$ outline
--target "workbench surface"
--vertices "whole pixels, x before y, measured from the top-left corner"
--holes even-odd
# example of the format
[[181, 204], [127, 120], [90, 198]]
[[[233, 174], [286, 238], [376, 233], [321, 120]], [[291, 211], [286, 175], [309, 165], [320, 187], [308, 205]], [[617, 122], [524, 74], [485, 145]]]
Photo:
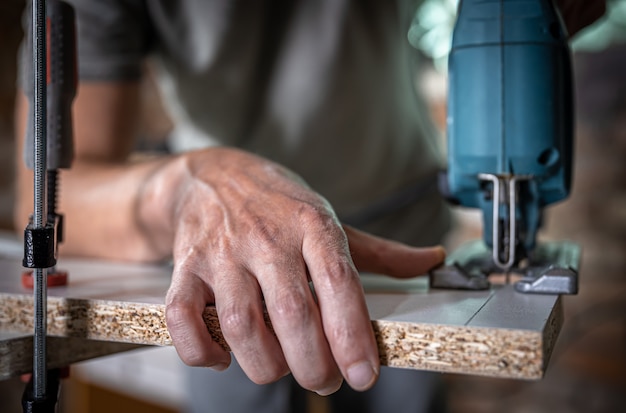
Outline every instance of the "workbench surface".
[[[362, 275], [369, 312], [377, 337], [382, 364], [395, 367], [523, 379], [538, 379], [543, 376], [562, 323], [562, 305], [559, 297], [550, 295], [524, 295], [515, 292], [511, 285], [495, 286], [490, 291], [472, 292], [428, 289], [428, 279], [422, 277], [409, 281], [399, 281], [380, 276]], [[170, 279], [171, 267], [136, 265], [88, 260], [62, 259], [59, 268], [69, 270], [69, 286], [48, 288], [48, 335], [73, 338], [66, 346], [70, 351], [55, 351], [51, 364], [66, 364], [105, 354], [109, 343], [111, 353], [135, 347], [118, 344], [172, 345], [165, 323], [164, 298]], [[14, 239], [0, 238], [0, 378], [22, 373], [31, 367], [30, 355], [27, 351], [15, 352], [16, 343], [27, 343], [32, 332], [32, 292], [21, 286], [21, 247]], [[204, 317], [212, 336], [226, 348], [214, 308], [208, 306]], [[62, 346], [52, 339], [51, 347]]]

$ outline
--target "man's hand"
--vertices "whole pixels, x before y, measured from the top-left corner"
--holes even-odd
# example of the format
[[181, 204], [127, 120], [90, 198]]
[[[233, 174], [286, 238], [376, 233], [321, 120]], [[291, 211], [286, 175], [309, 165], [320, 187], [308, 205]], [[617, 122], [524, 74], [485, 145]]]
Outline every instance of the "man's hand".
[[[166, 299], [168, 328], [181, 359], [189, 365], [226, 369], [231, 356], [212, 341], [201, 316], [206, 305], [215, 304], [224, 336], [246, 374], [256, 383], [272, 382], [291, 372], [303, 387], [326, 395], [338, 390], [344, 376], [353, 389], [364, 390], [372, 386], [379, 372], [379, 356], [355, 263], [365, 270], [401, 277], [416, 276], [441, 263], [445, 255], [441, 248], [417, 249], [371, 236], [351, 228], [343, 229], [327, 202], [311, 190], [296, 176], [280, 166], [255, 156], [231, 149], [210, 149], [180, 156], [163, 169], [163, 182], [156, 173], [152, 182], [161, 182], [143, 193], [149, 209], [169, 203], [171, 228], [162, 228], [173, 240], [174, 269], [172, 282]], [[271, 319], [276, 336], [266, 327], [263, 318], [264, 304]], [[309, 286], [309, 280], [315, 286], [315, 298]]]
[[[180, 357], [188, 364], [226, 368], [231, 356], [212, 341], [201, 316], [207, 304], [216, 305], [225, 338], [248, 376], [257, 383], [267, 383], [291, 372], [303, 387], [325, 394], [336, 391], [344, 376], [352, 387], [361, 391], [372, 386], [379, 371], [379, 357], [356, 268], [399, 277], [417, 276], [444, 260], [442, 248], [420, 250], [377, 238], [350, 228], [342, 228], [327, 202], [309, 189], [297, 176], [269, 161], [232, 149], [211, 149], [136, 163], [127, 161], [137, 117], [138, 83], [83, 83], [75, 104], [76, 160], [70, 171], [64, 171], [60, 209], [65, 213], [67, 234], [62, 253], [111, 259], [154, 262], [174, 256], [175, 266], [167, 301], [167, 324]], [[15, 225], [23, 225], [32, 207], [32, 174], [17, 162], [18, 191]], [[18, 159], [21, 151], [29, 102], [19, 93], [17, 107]], [[268, 331], [263, 321], [264, 305], [270, 315], [277, 337]], [[316, 297], [311, 292], [308, 282], [313, 281]]]
[[598, 20], [605, 12], [606, 4], [606, 0], [556, 0], [556, 3], [560, 10], [569, 35], [571, 37], [584, 28]]

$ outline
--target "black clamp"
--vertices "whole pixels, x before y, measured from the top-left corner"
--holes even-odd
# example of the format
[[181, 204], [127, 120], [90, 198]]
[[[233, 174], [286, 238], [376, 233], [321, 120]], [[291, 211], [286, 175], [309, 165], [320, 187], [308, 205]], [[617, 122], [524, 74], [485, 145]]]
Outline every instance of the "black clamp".
[[22, 402], [23, 413], [46, 413], [55, 412], [59, 395], [60, 383], [60, 370], [58, 369], [47, 370], [46, 381], [47, 386], [46, 393], [46, 397], [42, 399], [35, 399], [33, 392], [33, 376], [27, 385], [23, 394], [21, 404]]
[[24, 251], [23, 266], [29, 268], [49, 268], [56, 265], [56, 252], [55, 225], [50, 223], [42, 228], [33, 228], [30, 223], [24, 231]]

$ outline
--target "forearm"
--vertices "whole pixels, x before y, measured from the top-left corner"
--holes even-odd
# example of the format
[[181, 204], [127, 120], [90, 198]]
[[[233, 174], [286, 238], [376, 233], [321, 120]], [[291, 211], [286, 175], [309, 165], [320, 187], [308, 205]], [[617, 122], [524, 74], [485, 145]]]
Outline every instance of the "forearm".
[[[64, 254], [136, 261], [153, 261], [165, 259], [171, 254], [172, 235], [168, 214], [171, 209], [163, 192], [172, 190], [170, 183], [174, 185], [179, 176], [174, 172], [178, 159], [174, 157], [163, 157], [135, 163], [116, 164], [96, 162], [76, 161], [70, 170], [63, 170], [60, 176], [59, 210], [65, 217], [65, 238], [60, 250]], [[32, 172], [23, 168], [19, 173], [18, 200], [16, 207], [16, 228], [24, 227], [33, 208], [32, 193]]]
[[[154, 228], [161, 228], [163, 214], [167, 207], [163, 201], [159, 208], [142, 208], [142, 194], [150, 194], [145, 190], [152, 183], [158, 184], [159, 171], [174, 163], [174, 157], [155, 159], [143, 162], [129, 162], [139, 117], [139, 86], [137, 82], [116, 83], [81, 83], [74, 105], [73, 124], [74, 128], [75, 158], [71, 169], [61, 171], [60, 177], [59, 212], [65, 215], [65, 241], [61, 246], [61, 253], [68, 254], [140, 261], [163, 259], [171, 254], [171, 237], [163, 236], [162, 230], [157, 238], [149, 232]], [[26, 169], [23, 160], [23, 147], [28, 115], [29, 102], [24, 94], [18, 93], [16, 104], [16, 192], [15, 225], [17, 229], [24, 228], [33, 209], [33, 182], [32, 171]], [[169, 174], [167, 183], [176, 178], [175, 174]], [[162, 211], [159, 217], [150, 215]]]
[[[172, 237], [161, 230], [158, 237], [154, 236], [155, 228], [161, 228], [166, 224], [159, 212], [167, 210], [169, 206], [162, 200], [149, 200], [144, 196], [153, 182], [164, 180], [162, 176], [172, 158], [162, 158], [148, 161], [119, 165], [96, 164], [79, 162], [62, 177], [61, 189], [60, 210], [66, 215], [66, 238], [62, 252], [67, 254], [136, 261], [150, 261], [163, 260], [171, 255]], [[146, 202], [160, 203], [159, 207], [147, 207]], [[176, 177], [170, 176], [170, 181]]]

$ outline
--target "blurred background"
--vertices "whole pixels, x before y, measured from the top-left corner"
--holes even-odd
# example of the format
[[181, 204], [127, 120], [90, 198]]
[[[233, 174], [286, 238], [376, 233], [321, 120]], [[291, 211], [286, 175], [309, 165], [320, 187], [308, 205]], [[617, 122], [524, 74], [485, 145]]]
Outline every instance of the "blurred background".
[[[545, 378], [537, 382], [498, 380], [457, 375], [444, 375], [449, 384], [450, 412], [611, 412], [626, 411], [626, 0], [609, 0], [606, 17], [577, 37], [573, 43], [576, 81], [577, 134], [573, 196], [566, 201], [548, 210], [543, 238], [570, 239], [583, 246], [580, 294], [564, 299], [566, 319]], [[160, 349], [158, 358], [152, 350], [83, 363], [73, 367], [71, 377], [64, 385], [64, 412], [176, 412], [184, 405], [181, 379], [176, 373], [179, 363], [172, 349]], [[13, 164], [21, 158], [15, 154], [13, 142], [13, 105], [15, 97], [16, 53], [22, 34], [20, 22], [24, 0], [1, 0], [0, 5], [0, 230], [12, 230]], [[457, 0], [427, 0], [417, 12], [408, 38], [418, 52], [431, 60], [431, 69], [416, 78], [416, 86], [427, 95], [431, 103], [432, 115], [444, 136], [446, 84], [445, 64]], [[140, 148], [150, 150], [161, 148], [171, 126], [161, 106], [153, 83], [149, 76], [145, 80]], [[469, 211], [456, 211], [458, 228], [451, 236], [451, 243], [467, 235], [480, 236], [479, 216]], [[18, 380], [0, 381], [0, 412], [21, 412], [19, 407], [9, 405], [9, 394], [21, 394], [23, 386]], [[311, 401], [317, 412], [324, 411], [324, 401], [313, 397]]]

